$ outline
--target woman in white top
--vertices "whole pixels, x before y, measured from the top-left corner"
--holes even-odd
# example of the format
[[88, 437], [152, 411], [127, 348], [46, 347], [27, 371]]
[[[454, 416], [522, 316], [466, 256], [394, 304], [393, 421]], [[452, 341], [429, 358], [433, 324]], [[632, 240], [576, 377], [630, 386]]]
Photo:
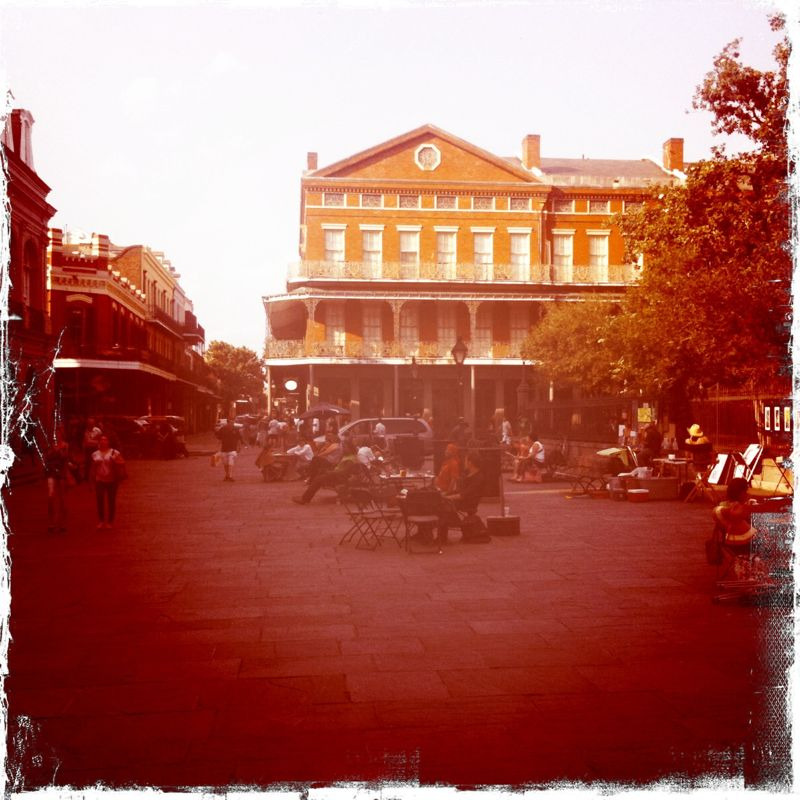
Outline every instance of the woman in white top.
[[512, 480], [515, 482], [522, 482], [527, 474], [531, 475], [533, 482], [542, 482], [542, 473], [545, 461], [545, 448], [534, 433], [530, 437], [526, 437], [525, 443], [531, 442], [528, 451], [527, 456], [519, 459], [516, 466], [515, 476]]
[[97, 449], [92, 454], [91, 477], [95, 485], [98, 520], [97, 529], [111, 529], [115, 518], [116, 496], [119, 483], [119, 471], [124, 463], [121, 453], [110, 446], [109, 438], [105, 435], [100, 435]]

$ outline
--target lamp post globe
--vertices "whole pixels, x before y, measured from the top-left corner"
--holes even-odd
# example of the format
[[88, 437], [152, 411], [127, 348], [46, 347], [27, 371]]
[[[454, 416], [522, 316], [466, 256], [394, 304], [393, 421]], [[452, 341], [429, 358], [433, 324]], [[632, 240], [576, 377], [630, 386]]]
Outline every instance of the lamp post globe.
[[457, 342], [450, 351], [455, 363], [459, 366], [463, 366], [467, 353], [467, 348], [461, 337], [458, 337]]

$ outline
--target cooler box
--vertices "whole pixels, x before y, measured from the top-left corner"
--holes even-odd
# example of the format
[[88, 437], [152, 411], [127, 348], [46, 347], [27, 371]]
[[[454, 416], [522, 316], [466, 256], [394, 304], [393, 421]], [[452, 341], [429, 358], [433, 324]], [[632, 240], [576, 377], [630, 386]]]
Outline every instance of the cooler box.
[[511, 536], [520, 534], [520, 518], [517, 516], [488, 516], [486, 521], [488, 532], [491, 536]]
[[627, 496], [628, 501], [633, 502], [647, 502], [650, 498], [650, 492], [646, 489], [635, 488], [633, 489], [628, 489]]

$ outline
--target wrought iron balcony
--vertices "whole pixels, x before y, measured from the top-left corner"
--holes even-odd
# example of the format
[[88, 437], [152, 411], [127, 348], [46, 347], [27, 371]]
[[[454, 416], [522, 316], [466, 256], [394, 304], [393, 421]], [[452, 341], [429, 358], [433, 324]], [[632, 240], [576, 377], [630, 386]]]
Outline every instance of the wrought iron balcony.
[[[375, 341], [351, 340], [343, 344], [326, 341], [309, 341], [302, 339], [273, 339], [267, 340], [265, 354], [267, 359], [300, 359], [327, 358], [347, 360], [356, 359], [360, 360], [407, 359], [416, 358], [421, 365], [427, 362], [451, 362], [452, 342], [424, 341]], [[484, 359], [489, 361], [502, 358], [520, 358], [519, 342], [472, 342], [468, 343], [468, 359]]]
[[431, 262], [408, 263], [392, 262], [371, 263], [356, 261], [301, 261], [289, 265], [289, 283], [308, 279], [347, 280], [406, 280], [476, 282], [516, 282], [554, 284], [622, 284], [635, 282], [637, 275], [635, 266], [627, 264], [605, 265], [532, 265], [457, 263], [450, 264]]

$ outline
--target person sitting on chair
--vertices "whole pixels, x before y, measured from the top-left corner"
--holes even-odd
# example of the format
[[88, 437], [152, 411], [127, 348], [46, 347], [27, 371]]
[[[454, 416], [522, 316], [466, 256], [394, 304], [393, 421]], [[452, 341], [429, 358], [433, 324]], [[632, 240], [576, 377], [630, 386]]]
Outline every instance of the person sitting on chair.
[[726, 500], [721, 503], [713, 509], [712, 515], [722, 534], [720, 543], [723, 548], [725, 566], [721, 574], [727, 573], [736, 557], [749, 555], [752, 540], [756, 532], [751, 523], [751, 514], [754, 509], [753, 505], [747, 503], [747, 493], [750, 484], [745, 478], [734, 478], [728, 485], [726, 492]]
[[356, 450], [351, 442], [346, 441], [342, 448], [342, 456], [338, 463], [330, 470], [324, 472], [311, 480], [302, 496], [292, 498], [292, 501], [298, 504], [308, 504], [322, 487], [335, 488], [347, 484], [350, 478], [363, 472], [363, 468], [356, 459]]
[[461, 468], [459, 454], [459, 449], [456, 444], [451, 442], [446, 446], [445, 453], [445, 458], [438, 474], [434, 482], [435, 487], [445, 494], [455, 492], [461, 475]]
[[460, 482], [459, 490], [454, 493], [447, 493], [443, 495], [442, 511], [438, 526], [438, 542], [440, 546], [447, 543], [447, 532], [449, 527], [461, 527], [467, 518], [476, 515], [483, 488], [483, 478], [479, 455], [474, 451], [469, 451], [465, 458], [465, 472]]
[[526, 473], [532, 473], [534, 482], [541, 482], [545, 459], [545, 450], [543, 445], [534, 433], [529, 436], [525, 437], [525, 441], [528, 446], [527, 454], [517, 460], [514, 479], [512, 477], [512, 481], [520, 483], [524, 480]]
[[[287, 450], [289, 472], [293, 469], [303, 478], [308, 474], [309, 467], [314, 457], [312, 445], [313, 439], [309, 436], [303, 436], [299, 444]], [[270, 447], [265, 447], [265, 452], [270, 451]]]
[[708, 468], [712, 461], [713, 449], [711, 441], [704, 434], [699, 424], [694, 424], [688, 429], [689, 437], [685, 441], [684, 447], [692, 463], [695, 473], [702, 473]]
[[338, 434], [329, 431], [325, 436], [326, 440], [311, 461], [308, 472], [309, 479], [312, 480], [320, 475], [333, 469], [338, 463], [342, 455], [342, 447]]

